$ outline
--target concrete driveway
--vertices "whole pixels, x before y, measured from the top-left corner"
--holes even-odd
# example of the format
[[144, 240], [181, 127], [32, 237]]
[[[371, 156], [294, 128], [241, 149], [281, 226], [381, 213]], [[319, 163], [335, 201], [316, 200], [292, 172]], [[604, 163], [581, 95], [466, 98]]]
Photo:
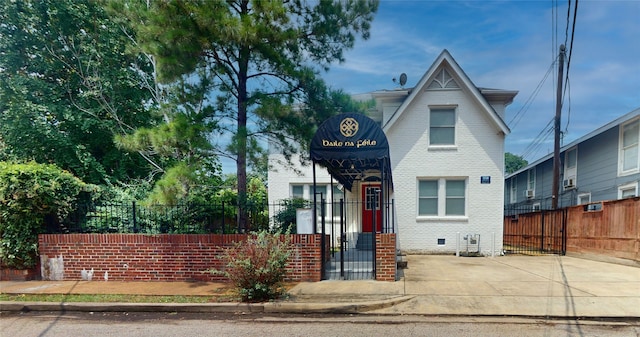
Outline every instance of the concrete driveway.
[[314, 297], [343, 298], [358, 296], [374, 298], [401, 296], [411, 296], [409, 300], [393, 306], [372, 311], [381, 314], [483, 315], [558, 317], [640, 317], [640, 268], [631, 266], [601, 262], [566, 256], [505, 256], [492, 258], [486, 257], [465, 257], [426, 255], [407, 255], [408, 268], [403, 270], [404, 276], [399, 282], [355, 281], [326, 281], [299, 285], [290, 290], [293, 295]]

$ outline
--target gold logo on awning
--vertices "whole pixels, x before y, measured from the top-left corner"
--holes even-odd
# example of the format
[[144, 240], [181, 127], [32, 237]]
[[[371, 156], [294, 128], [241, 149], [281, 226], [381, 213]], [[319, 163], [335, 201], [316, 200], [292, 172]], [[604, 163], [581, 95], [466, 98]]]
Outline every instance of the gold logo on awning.
[[346, 118], [341, 121], [340, 126], [340, 131], [343, 136], [348, 137], [352, 137], [358, 132], [359, 126], [358, 122], [353, 118]]

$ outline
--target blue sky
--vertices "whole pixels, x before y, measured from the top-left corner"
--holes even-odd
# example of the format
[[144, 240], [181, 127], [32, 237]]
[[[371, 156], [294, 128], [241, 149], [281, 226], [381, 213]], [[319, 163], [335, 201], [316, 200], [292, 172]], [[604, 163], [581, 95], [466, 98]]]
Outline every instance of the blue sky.
[[[557, 56], [558, 46], [565, 41], [568, 1], [404, 1], [382, 0], [372, 27], [370, 40], [357, 42], [355, 47], [345, 53], [345, 63], [333, 65], [330, 71], [322, 75], [331, 87], [355, 94], [397, 87], [391, 80], [404, 72], [408, 75], [407, 87], [413, 87], [443, 49], [447, 49], [476, 86], [520, 91], [513, 103], [508, 107], [505, 119], [512, 131], [506, 140], [506, 151], [519, 155], [526, 154], [525, 158], [531, 162], [553, 151], [553, 134], [533, 149], [529, 146], [545, 128], [555, 114], [557, 67], [553, 68], [535, 98], [534, 93]], [[562, 126], [565, 144], [640, 106], [640, 1], [582, 1], [578, 3], [574, 42], [569, 73], [569, 87], [564, 100]], [[519, 119], [511, 121], [519, 111]], [[571, 12], [570, 26], [574, 20]]]

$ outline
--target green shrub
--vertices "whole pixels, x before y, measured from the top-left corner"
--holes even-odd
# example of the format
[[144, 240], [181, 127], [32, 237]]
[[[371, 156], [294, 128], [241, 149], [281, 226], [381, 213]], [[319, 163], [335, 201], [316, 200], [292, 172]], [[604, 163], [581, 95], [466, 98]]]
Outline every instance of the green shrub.
[[297, 234], [297, 227], [296, 223], [297, 209], [303, 208], [307, 208], [311, 207], [311, 203], [309, 201], [299, 198], [293, 198], [289, 199], [283, 200], [283, 208], [279, 212], [274, 215], [274, 229], [277, 231], [288, 232], [293, 234]]
[[279, 298], [286, 292], [283, 286], [286, 270], [287, 261], [291, 253], [290, 235], [271, 234], [263, 231], [248, 236], [247, 241], [239, 242], [226, 249], [220, 258], [228, 262], [223, 271], [212, 270], [211, 273], [224, 275], [232, 281], [243, 301], [257, 302]]
[[38, 251], [37, 244], [38, 234], [42, 233], [46, 219], [55, 223], [62, 221], [76, 206], [77, 199], [80, 193], [86, 185], [80, 180], [71, 174], [53, 165], [38, 164], [33, 162], [23, 163], [0, 162], [0, 257], [4, 266], [19, 269], [31, 268], [35, 266]]

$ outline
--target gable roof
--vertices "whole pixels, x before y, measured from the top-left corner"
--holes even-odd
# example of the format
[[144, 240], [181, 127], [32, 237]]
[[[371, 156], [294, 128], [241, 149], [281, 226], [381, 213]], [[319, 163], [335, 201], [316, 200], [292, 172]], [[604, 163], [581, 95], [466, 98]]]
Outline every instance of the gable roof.
[[[503, 120], [488, 102], [479, 88], [475, 86], [450, 54], [448, 50], [444, 49], [417, 84], [411, 91], [409, 95], [386, 123], [382, 127], [385, 132], [389, 130], [393, 125], [406, 110], [417, 96], [421, 94], [428, 84], [429, 80], [433, 77], [435, 72], [443, 65], [447, 65], [455, 74], [456, 78], [461, 80], [460, 87], [465, 88], [470, 92], [475, 100], [482, 106], [484, 111], [497, 128], [506, 135], [510, 134], [510, 129]], [[518, 91], [510, 91], [500, 90], [501, 93], [509, 93], [512, 99]]]
[[[561, 153], [583, 142], [599, 135], [611, 129], [634, 119], [635, 118], [640, 116], [640, 108], [636, 108], [636, 109], [600, 127], [560, 148], [559, 151]], [[534, 167], [554, 157], [554, 153], [552, 152], [548, 154], [522, 168], [512, 173], [505, 176], [505, 180], [517, 175]]]

